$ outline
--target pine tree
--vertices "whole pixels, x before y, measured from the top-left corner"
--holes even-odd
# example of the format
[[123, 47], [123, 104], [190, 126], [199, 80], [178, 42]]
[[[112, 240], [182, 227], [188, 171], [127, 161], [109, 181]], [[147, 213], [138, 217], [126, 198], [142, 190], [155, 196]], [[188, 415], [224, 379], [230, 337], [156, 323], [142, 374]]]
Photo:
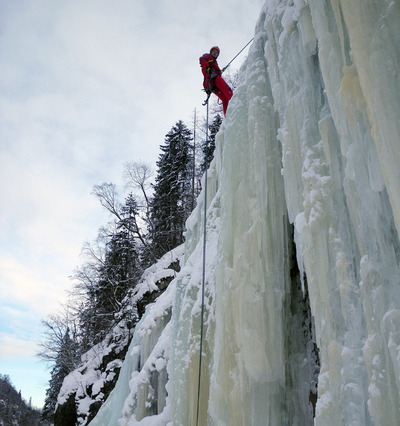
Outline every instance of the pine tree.
[[87, 252], [91, 254], [91, 259], [85, 266], [80, 268], [75, 276], [79, 281], [77, 287], [84, 289], [84, 297], [79, 310], [80, 326], [82, 333], [82, 343], [89, 348], [103, 339], [115, 323], [114, 315], [124, 309], [125, 297], [129, 290], [135, 286], [142, 271], [136, 244], [137, 234], [136, 204], [133, 197], [128, 197], [125, 205], [118, 214], [119, 220], [115, 222], [112, 229], [108, 231], [103, 229], [102, 233], [107, 235], [99, 240], [106, 240], [103, 255], [96, 255], [93, 249], [88, 248]]
[[185, 222], [191, 210], [191, 170], [194, 159], [190, 143], [192, 139], [191, 131], [187, 127], [182, 121], [178, 121], [167, 134], [165, 138], [165, 144], [160, 147], [162, 152], [157, 163], [158, 168], [154, 190], [154, 196], [151, 204], [152, 240], [153, 248], [158, 258], [168, 251], [182, 243]]
[[201, 169], [204, 174], [206, 166], [206, 158], [207, 160], [207, 169], [211, 162], [214, 157], [215, 145], [215, 137], [219, 130], [222, 123], [222, 116], [217, 113], [212, 122], [209, 126], [209, 131], [208, 146], [207, 148], [206, 141], [203, 145], [203, 151], [204, 159], [201, 165]]
[[104, 265], [101, 271], [99, 281], [94, 292], [96, 319], [95, 330], [101, 330], [100, 335], [105, 334], [114, 323], [114, 315], [123, 308], [123, 301], [129, 289], [134, 287], [138, 277], [137, 260], [138, 256], [134, 239], [130, 233], [124, 228], [120, 228], [112, 237], [107, 246], [107, 251]]
[[54, 414], [58, 396], [64, 379], [76, 366], [78, 348], [77, 343], [71, 338], [69, 329], [67, 329], [59, 349], [55, 364], [51, 372], [51, 378], [49, 382], [49, 386], [46, 392], [45, 402], [42, 413], [42, 418], [52, 422], [54, 421]]

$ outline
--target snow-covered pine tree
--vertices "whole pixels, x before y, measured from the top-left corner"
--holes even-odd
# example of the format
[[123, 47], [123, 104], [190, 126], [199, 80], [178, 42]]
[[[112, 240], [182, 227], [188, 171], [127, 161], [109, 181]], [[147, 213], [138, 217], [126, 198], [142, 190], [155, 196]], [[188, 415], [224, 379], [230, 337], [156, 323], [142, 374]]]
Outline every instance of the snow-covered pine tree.
[[215, 137], [219, 130], [222, 123], [222, 117], [219, 113], [214, 116], [212, 123], [209, 126], [208, 148], [207, 150], [206, 141], [204, 141], [202, 150], [203, 152], [203, 160], [201, 164], [201, 170], [203, 174], [206, 167], [206, 157], [207, 159], [207, 168], [208, 168], [214, 156], [215, 146]]
[[95, 289], [94, 296], [95, 300], [94, 307], [94, 318], [95, 322], [94, 326], [97, 331], [96, 335], [101, 340], [114, 324], [114, 314], [122, 310], [123, 306], [122, 303], [129, 289], [134, 287], [137, 279], [137, 267], [136, 263], [138, 257], [134, 240], [129, 234], [126, 229], [119, 229], [111, 238], [107, 246], [105, 261], [100, 273], [100, 278]]
[[[93, 254], [86, 267], [90, 273], [75, 275], [81, 282], [77, 285], [85, 291], [83, 306], [80, 312], [80, 324], [84, 335], [82, 341], [87, 341], [88, 348], [102, 340], [115, 323], [114, 315], [123, 310], [124, 299], [130, 289], [134, 287], [142, 271], [139, 259], [136, 240], [138, 239], [137, 210], [136, 202], [133, 196], [128, 196], [125, 205], [120, 208], [117, 214], [118, 219], [110, 227], [104, 239], [105, 243], [103, 259]], [[85, 266], [78, 271], [85, 272]], [[94, 249], [90, 253], [94, 253]]]
[[46, 396], [42, 414], [42, 418], [47, 421], [54, 422], [54, 415], [58, 394], [61, 388], [64, 379], [70, 372], [76, 368], [77, 355], [78, 349], [77, 342], [72, 339], [71, 338], [69, 329], [67, 329], [60, 345], [55, 363], [51, 373], [51, 378], [49, 382], [49, 386], [46, 392]]
[[184, 123], [180, 119], [167, 134], [165, 138], [165, 144], [160, 146], [162, 152], [156, 164], [158, 168], [154, 186], [154, 195], [151, 204], [151, 218], [153, 226], [152, 233], [152, 241], [153, 249], [158, 258], [170, 250], [183, 242], [183, 235], [185, 222], [191, 211], [192, 204], [191, 199], [192, 195], [191, 190], [191, 170], [194, 159], [190, 143], [192, 140], [192, 133]]

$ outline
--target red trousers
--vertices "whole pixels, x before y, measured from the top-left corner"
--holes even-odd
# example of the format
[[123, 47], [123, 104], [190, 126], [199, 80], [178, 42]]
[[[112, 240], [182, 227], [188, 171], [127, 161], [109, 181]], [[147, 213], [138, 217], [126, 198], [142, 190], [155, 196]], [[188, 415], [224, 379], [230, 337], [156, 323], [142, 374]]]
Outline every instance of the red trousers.
[[225, 116], [228, 105], [229, 101], [231, 98], [233, 94], [232, 90], [230, 88], [220, 75], [219, 75], [215, 78], [214, 83], [215, 81], [215, 87], [213, 91], [219, 99], [221, 99], [223, 106], [223, 110]]

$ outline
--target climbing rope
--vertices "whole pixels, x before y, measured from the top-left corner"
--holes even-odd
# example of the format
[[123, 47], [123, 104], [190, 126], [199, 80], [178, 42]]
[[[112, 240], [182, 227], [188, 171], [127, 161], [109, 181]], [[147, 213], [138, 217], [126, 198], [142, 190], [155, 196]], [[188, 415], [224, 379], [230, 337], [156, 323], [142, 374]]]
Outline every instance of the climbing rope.
[[[207, 210], [207, 179], [208, 159], [209, 139], [208, 141], [209, 119], [209, 100], [211, 93], [211, 91], [203, 103], [203, 106], [207, 105], [206, 120], [206, 138], [205, 161], [205, 172], [204, 176], [205, 180], [204, 191], [204, 221], [203, 225], [204, 229], [203, 240], [203, 256], [201, 298], [201, 314], [200, 337], [199, 360], [199, 367], [197, 397], [196, 426], [198, 426], [199, 416], [200, 395], [201, 385], [202, 354], [203, 340], [204, 318], [205, 285], [206, 254], [206, 234], [207, 216], [206, 218]], [[221, 71], [221, 75], [236, 58], [254, 39], [253, 37]]]
[[204, 229], [203, 240], [203, 264], [202, 277], [201, 300], [201, 314], [200, 337], [199, 362], [198, 389], [197, 392], [197, 403], [196, 422], [196, 426], [198, 425], [199, 415], [200, 392], [201, 384], [202, 353], [203, 340], [204, 318], [204, 311], [205, 289], [205, 282], [206, 240], [206, 228], [207, 220], [206, 216], [207, 210], [207, 180], [208, 158], [208, 147], [209, 143], [208, 139], [209, 105], [207, 99], [206, 126], [206, 138], [205, 161], [205, 171], [204, 178], [205, 176], [204, 193], [204, 220], [203, 225]]
[[227, 65], [221, 70], [221, 75], [230, 65], [240, 54], [254, 39], [254, 37], [241, 49]]

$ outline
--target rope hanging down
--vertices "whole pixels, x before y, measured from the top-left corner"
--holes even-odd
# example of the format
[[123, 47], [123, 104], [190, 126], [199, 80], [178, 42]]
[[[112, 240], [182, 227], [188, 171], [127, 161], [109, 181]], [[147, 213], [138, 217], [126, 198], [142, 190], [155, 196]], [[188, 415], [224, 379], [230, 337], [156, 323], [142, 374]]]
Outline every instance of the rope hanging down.
[[207, 99], [206, 127], [206, 138], [205, 161], [205, 172], [204, 176], [205, 180], [204, 189], [204, 216], [203, 225], [204, 229], [203, 238], [203, 266], [202, 277], [201, 300], [201, 316], [200, 337], [199, 360], [199, 368], [198, 383], [197, 400], [196, 425], [198, 425], [199, 415], [200, 391], [201, 376], [202, 358], [203, 335], [204, 321], [204, 311], [205, 289], [205, 271], [206, 249], [206, 227], [207, 221], [206, 217], [207, 209], [207, 180], [208, 158], [208, 151], [209, 145], [208, 134], [209, 110], [208, 97]]
[[[199, 360], [198, 388], [197, 393], [196, 426], [198, 426], [199, 416], [200, 395], [201, 385], [202, 352], [203, 342], [204, 316], [205, 287], [206, 252], [206, 234], [207, 216], [206, 218], [207, 210], [207, 181], [208, 159], [209, 139], [208, 141], [209, 119], [209, 100], [211, 93], [209, 93], [206, 100], [203, 102], [203, 106], [207, 105], [206, 120], [206, 138], [205, 161], [205, 172], [204, 176], [205, 180], [204, 191], [204, 220], [203, 225], [204, 229], [203, 238], [203, 255], [201, 299], [201, 316], [200, 337]], [[221, 75], [237, 57], [254, 39], [253, 37], [235, 56], [222, 70]]]

